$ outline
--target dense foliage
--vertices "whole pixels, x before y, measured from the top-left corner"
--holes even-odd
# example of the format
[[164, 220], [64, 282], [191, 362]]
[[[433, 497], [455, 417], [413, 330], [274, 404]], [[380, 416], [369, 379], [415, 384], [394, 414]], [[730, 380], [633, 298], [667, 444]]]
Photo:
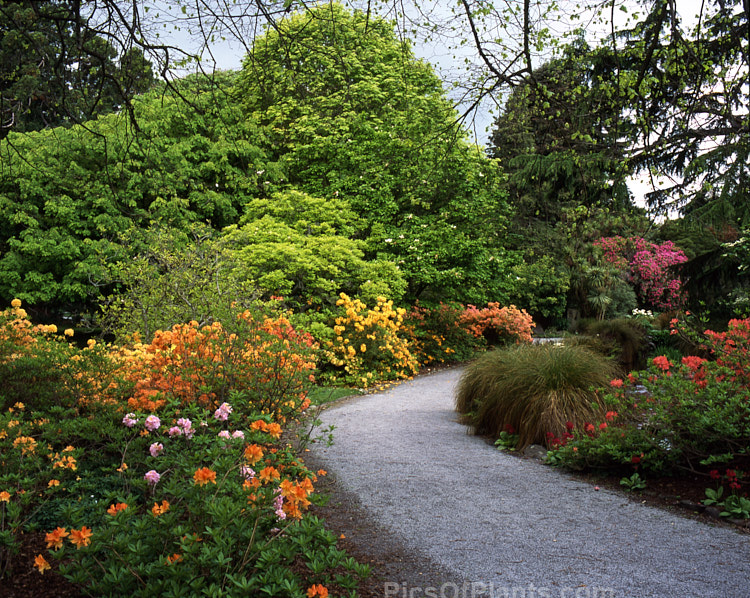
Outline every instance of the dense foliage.
[[438, 78], [427, 64], [415, 58], [409, 44], [397, 39], [391, 23], [361, 12], [349, 13], [338, 4], [328, 4], [294, 15], [257, 39], [244, 64], [239, 87], [247, 112], [258, 122], [272, 159], [283, 165], [289, 184], [311, 195], [333, 201], [341, 197], [361, 220], [352, 223], [358, 237], [367, 239], [367, 257], [379, 256], [396, 263], [408, 282], [408, 297], [444, 298], [478, 302], [506, 298], [510, 286], [503, 271], [509, 259], [502, 242], [508, 211], [499, 168], [466, 142]]

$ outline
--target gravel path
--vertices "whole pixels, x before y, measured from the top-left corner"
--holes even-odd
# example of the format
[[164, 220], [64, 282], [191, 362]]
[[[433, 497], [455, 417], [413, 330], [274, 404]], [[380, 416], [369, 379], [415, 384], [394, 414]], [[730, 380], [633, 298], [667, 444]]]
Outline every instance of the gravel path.
[[314, 454], [347, 490], [358, 496], [364, 511], [389, 533], [401, 538], [411, 552], [446, 571], [455, 579], [442, 588], [411, 587], [393, 582], [384, 584], [383, 595], [401, 598], [456, 598], [513, 596], [519, 598], [627, 597], [631, 598], [750, 597], [750, 536], [677, 516], [661, 510], [632, 503], [620, 494], [594, 488], [537, 462], [504, 455], [478, 437], [469, 435], [453, 410], [453, 391], [462, 370], [452, 369], [417, 378], [382, 393], [346, 400], [322, 412], [323, 426], [336, 425], [333, 447], [314, 447]]

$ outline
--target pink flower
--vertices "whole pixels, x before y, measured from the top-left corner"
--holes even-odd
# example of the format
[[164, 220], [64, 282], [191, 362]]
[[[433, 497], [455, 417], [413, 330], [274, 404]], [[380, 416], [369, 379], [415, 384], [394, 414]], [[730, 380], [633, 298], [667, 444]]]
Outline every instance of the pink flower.
[[172, 426], [168, 431], [168, 435], [171, 437], [178, 436], [183, 434], [183, 429], [177, 426]]
[[240, 431], [241, 430], [237, 430], [232, 433], [232, 438], [237, 439], [244, 439], [245, 437], [244, 432]]
[[154, 470], [150, 470], [144, 475], [144, 479], [150, 483], [148, 484], [156, 485], [159, 481], [161, 476], [158, 472]]
[[133, 413], [129, 413], [123, 418], [122, 422], [126, 427], [132, 428], [134, 425], [138, 423], [138, 421]]
[[248, 466], [243, 466], [240, 468], [240, 472], [247, 480], [251, 480], [255, 477], [256, 473], [255, 470]]
[[146, 429], [152, 432], [157, 430], [160, 427], [161, 423], [160, 419], [154, 415], [149, 415], [145, 421], [145, 425]]
[[215, 411], [214, 416], [216, 420], [222, 421], [226, 421], [229, 415], [233, 410], [231, 406], [225, 402], [220, 405], [220, 407]]
[[218, 437], [221, 438], [228, 440], [231, 438], [230, 434], [227, 430], [223, 430], [218, 433]]
[[162, 443], [152, 443], [150, 446], [149, 451], [152, 457], [156, 457], [162, 453], [164, 449], [164, 447]]
[[179, 418], [176, 423], [181, 428], [183, 433], [188, 439], [192, 438], [195, 432], [192, 426], [192, 421], [186, 418]]
[[283, 520], [286, 518], [286, 514], [283, 510], [283, 502], [284, 498], [279, 489], [278, 491], [279, 493], [274, 500], [274, 507], [276, 516], [281, 520]]

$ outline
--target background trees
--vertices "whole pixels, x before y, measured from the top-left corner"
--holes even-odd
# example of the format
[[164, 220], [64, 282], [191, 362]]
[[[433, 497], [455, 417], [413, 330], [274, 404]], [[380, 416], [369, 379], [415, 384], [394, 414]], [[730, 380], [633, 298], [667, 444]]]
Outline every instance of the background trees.
[[80, 123], [97, 116], [127, 107], [132, 97], [147, 90], [155, 81], [151, 65], [140, 48], [133, 45], [133, 40], [119, 39], [104, 35], [85, 3], [55, 0], [32, 0], [4, 1], [0, 4], [0, 140], [12, 130], [29, 131], [72, 123]]
[[[645, 16], [624, 27], [612, 24], [608, 38], [598, 43], [577, 33], [554, 36], [549, 24], [572, 16], [525, 1], [518, 6], [468, 0], [443, 11], [392, 3], [322, 4], [310, 9], [294, 1], [188, 5], [178, 4], [161, 12], [107, 0], [101, 3], [3, 2], [3, 55], [3, 131], [46, 128], [38, 137], [6, 137], [1, 148], [0, 200], [9, 211], [0, 220], [0, 286], [35, 302], [76, 301], [85, 295], [103, 254], [122, 230], [156, 220], [179, 227], [205, 220], [216, 230], [239, 224], [238, 230], [267, 215], [241, 216], [251, 201], [285, 196], [343, 204], [356, 216], [333, 236], [354, 243], [361, 260], [394, 264], [406, 285], [404, 298], [519, 301], [551, 319], [561, 318], [570, 305], [586, 311], [602, 266], [592, 242], [602, 236], [651, 234], [656, 242], [669, 238], [687, 247], [691, 297], [711, 284], [729, 293], [745, 288], [744, 271], [727, 266], [726, 249], [746, 229], [747, 135], [747, 7], [736, 0], [704, 4], [697, 28], [684, 28], [673, 1], [650, 1]], [[490, 161], [470, 142], [441, 80], [427, 64], [416, 59], [408, 37], [450, 40], [452, 26], [475, 51], [462, 99], [468, 111], [483, 98], [508, 99], [493, 132]], [[241, 37], [248, 52], [240, 77], [219, 73], [186, 80], [174, 78], [186, 58], [201, 59], [213, 36]], [[653, 228], [632, 205], [625, 183], [632, 173], [672, 177], [676, 184], [649, 197], [653, 209], [678, 209], [690, 218]], [[181, 13], [186, 27], [203, 39], [193, 50], [182, 50], [153, 34]], [[272, 228], [308, 246], [323, 235], [299, 231], [287, 220], [275, 219]], [[129, 98], [152, 83], [149, 60], [163, 80], [143, 101]], [[51, 129], [97, 115], [82, 131]], [[510, 40], [510, 22], [517, 23], [517, 43]]]

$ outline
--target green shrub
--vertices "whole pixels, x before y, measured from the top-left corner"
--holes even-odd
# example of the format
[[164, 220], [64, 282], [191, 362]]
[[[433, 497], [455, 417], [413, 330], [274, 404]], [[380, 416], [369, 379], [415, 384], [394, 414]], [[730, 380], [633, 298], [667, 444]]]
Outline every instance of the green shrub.
[[605, 426], [596, 425], [589, 431], [578, 429], [573, 431], [573, 438], [556, 449], [553, 460], [570, 468], [604, 470], [611, 472], [636, 469], [662, 475], [676, 472], [681, 469], [706, 473], [719, 462], [741, 467], [750, 444], [750, 399], [747, 387], [726, 368], [696, 356], [683, 357], [680, 361], [671, 361], [667, 356], [656, 356], [648, 370], [630, 374], [626, 380], [613, 380], [611, 392], [603, 396], [608, 416]]
[[461, 319], [465, 312], [464, 306], [457, 303], [442, 303], [431, 308], [417, 304], [404, 315], [404, 328], [409, 337], [413, 352], [422, 366], [433, 362], [460, 362], [465, 361], [472, 357], [477, 350], [486, 346], [486, 341], [482, 335], [478, 337], [470, 332], [462, 323]]
[[603, 403], [593, 388], [607, 385], [617, 369], [609, 359], [582, 346], [546, 345], [525, 345], [495, 350], [482, 356], [466, 370], [459, 383], [456, 401], [457, 410], [466, 415], [478, 434], [486, 434], [496, 437], [510, 427], [519, 434], [519, 448], [535, 443], [547, 443], [547, 435], [562, 436], [566, 431], [566, 424], [581, 425], [601, 417], [603, 413]]

